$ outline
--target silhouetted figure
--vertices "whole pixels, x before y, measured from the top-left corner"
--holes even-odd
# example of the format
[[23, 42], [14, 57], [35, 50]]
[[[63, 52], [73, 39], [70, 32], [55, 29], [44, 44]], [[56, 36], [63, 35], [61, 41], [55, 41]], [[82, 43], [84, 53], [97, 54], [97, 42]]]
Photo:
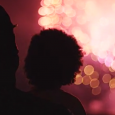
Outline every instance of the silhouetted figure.
[[70, 115], [70, 112], [65, 108], [64, 107], [57, 104], [55, 104], [40, 98], [39, 99], [29, 93], [23, 92], [17, 89], [16, 89], [15, 85], [16, 81], [15, 76], [16, 71], [19, 65], [19, 61], [18, 50], [15, 43], [15, 36], [13, 30], [13, 28], [16, 26], [12, 24], [9, 16], [2, 6], [0, 6], [0, 115], [59, 115], [63, 114], [66, 115]]
[[3, 7], [0, 6], [0, 87], [1, 91], [4, 87], [4, 89], [10, 89], [15, 87], [15, 83], [16, 81], [15, 77], [15, 73], [18, 67], [19, 63], [18, 50], [15, 43], [15, 36], [13, 32], [13, 28], [16, 26], [12, 24], [10, 20], [10, 18], [6, 12], [3, 8]]
[[64, 106], [68, 109], [75, 115], [85, 115], [85, 113], [84, 109], [79, 100], [75, 97], [61, 90], [61, 86], [73, 83], [76, 75], [79, 71], [80, 66], [82, 66], [82, 61], [83, 53], [81, 48], [74, 37], [70, 35], [68, 35], [60, 30], [52, 29], [48, 29], [46, 30], [42, 30], [40, 33], [33, 36], [28, 50], [27, 56], [25, 60], [25, 71], [30, 82], [34, 87], [33, 93], [37, 96], [48, 100], [57, 104], [60, 104]]

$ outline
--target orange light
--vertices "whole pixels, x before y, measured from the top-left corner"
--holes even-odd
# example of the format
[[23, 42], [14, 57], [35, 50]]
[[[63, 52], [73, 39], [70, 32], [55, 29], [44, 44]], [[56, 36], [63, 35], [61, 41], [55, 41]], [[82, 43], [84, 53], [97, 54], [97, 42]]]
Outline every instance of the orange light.
[[60, 5], [62, 2], [62, 0], [51, 0], [51, 4], [54, 5]]
[[95, 95], [99, 95], [101, 92], [101, 87], [96, 87], [98, 88], [93, 88], [92, 90], [92, 94]]
[[43, 16], [45, 15], [49, 15], [53, 13], [54, 12], [54, 8], [50, 6], [51, 7], [47, 7], [43, 6], [44, 7], [40, 7], [40, 9], [38, 11], [39, 14]]
[[97, 79], [92, 79], [90, 82], [90, 86], [93, 88], [97, 88], [99, 85], [99, 80]]
[[109, 85], [110, 88], [115, 88], [115, 78], [114, 78], [110, 80]]
[[80, 85], [83, 81], [83, 79], [81, 75], [79, 73], [77, 76], [76, 74], [75, 83], [73, 84]]
[[89, 75], [93, 74], [94, 70], [94, 67], [91, 65], [87, 65], [84, 69], [84, 73], [87, 75]]
[[60, 20], [59, 16], [57, 15], [55, 15], [51, 17], [51, 21], [53, 25], [58, 24]]
[[50, 6], [51, 4], [51, 0], [44, 0], [44, 4], [47, 6]]
[[38, 24], [41, 26], [47, 26], [51, 24], [51, 18], [47, 17], [41, 17], [40, 19], [39, 17]]
[[110, 66], [109, 69], [110, 72], [115, 72], [115, 70], [113, 70]]
[[105, 74], [102, 79], [104, 83], [109, 83], [109, 82], [111, 79], [111, 75], [109, 74]]
[[83, 79], [83, 84], [85, 85], [89, 85], [90, 84], [90, 80], [91, 80], [89, 76], [84, 76]]
[[90, 78], [93, 79], [98, 79], [99, 77], [99, 73], [96, 71], [94, 71], [93, 74], [90, 75]]

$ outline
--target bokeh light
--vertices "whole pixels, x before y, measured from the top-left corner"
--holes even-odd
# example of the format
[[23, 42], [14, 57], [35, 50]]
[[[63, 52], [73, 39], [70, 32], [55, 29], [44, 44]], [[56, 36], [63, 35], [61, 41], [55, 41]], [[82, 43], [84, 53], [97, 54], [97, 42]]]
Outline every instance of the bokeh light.
[[79, 75], [76, 75], [74, 84], [79, 85], [83, 82], [83, 78], [82, 78], [81, 74], [77, 74]]
[[90, 76], [91, 79], [98, 79], [99, 77], [99, 73], [96, 71], [94, 71]]
[[110, 80], [109, 84], [110, 88], [115, 88], [115, 78], [114, 78]]
[[90, 84], [90, 80], [91, 80], [89, 76], [84, 76], [83, 79], [83, 84], [85, 85], [89, 85]]
[[101, 92], [101, 87], [100, 86], [96, 88], [93, 88], [92, 90], [92, 94], [95, 95], [99, 95]]
[[100, 82], [99, 81], [98, 79], [92, 79], [90, 82], [90, 86], [93, 88], [97, 88], [98, 87]]
[[87, 65], [84, 69], [84, 73], [87, 75], [89, 75], [93, 74], [94, 70], [94, 67], [91, 65]]
[[102, 79], [104, 83], [109, 83], [109, 82], [111, 79], [111, 75], [109, 74], [105, 74]]
[[109, 69], [110, 72], [115, 72], [115, 70], [113, 70], [110, 66]]
[[98, 59], [96, 58], [98, 57], [93, 54], [91, 54], [91, 58], [93, 61], [97, 61]]

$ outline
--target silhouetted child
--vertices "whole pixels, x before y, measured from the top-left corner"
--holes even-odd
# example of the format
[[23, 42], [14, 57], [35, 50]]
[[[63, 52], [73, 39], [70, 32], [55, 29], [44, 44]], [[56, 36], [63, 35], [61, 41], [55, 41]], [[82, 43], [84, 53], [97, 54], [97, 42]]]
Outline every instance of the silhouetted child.
[[28, 50], [27, 56], [25, 59], [25, 70], [27, 77], [30, 81], [29, 81], [34, 87], [33, 93], [37, 96], [48, 100], [57, 104], [60, 104], [64, 106], [68, 109], [75, 115], [85, 115], [85, 113], [84, 109], [79, 100], [75, 97], [61, 90], [61, 86], [73, 83], [76, 75], [79, 71], [80, 66], [82, 66], [82, 61], [83, 53], [81, 48], [78, 44], [76, 40], [73, 36], [67, 34], [60, 30], [54, 29], [48, 29], [46, 30], [42, 30], [40, 33], [33, 36]]

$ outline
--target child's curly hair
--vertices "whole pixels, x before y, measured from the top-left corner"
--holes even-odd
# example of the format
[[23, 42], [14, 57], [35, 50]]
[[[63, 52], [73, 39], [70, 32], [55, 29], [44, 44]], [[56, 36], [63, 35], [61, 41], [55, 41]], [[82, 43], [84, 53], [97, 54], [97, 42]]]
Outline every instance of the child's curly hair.
[[40, 33], [33, 36], [28, 50], [27, 56], [25, 59], [25, 71], [30, 81], [30, 83], [40, 89], [45, 90], [50, 89], [59, 88], [63, 85], [65, 85], [73, 83], [74, 81], [75, 76], [79, 71], [80, 66], [82, 66], [82, 60], [83, 54], [82, 49], [78, 44], [76, 40], [73, 36], [67, 34], [60, 30], [54, 29], [48, 29], [46, 30], [42, 30]]

